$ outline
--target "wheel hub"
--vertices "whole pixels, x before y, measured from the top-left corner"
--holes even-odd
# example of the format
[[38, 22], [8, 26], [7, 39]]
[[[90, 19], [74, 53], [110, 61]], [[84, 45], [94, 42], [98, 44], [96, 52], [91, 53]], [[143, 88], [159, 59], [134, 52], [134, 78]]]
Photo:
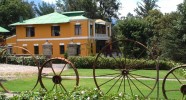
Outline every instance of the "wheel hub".
[[54, 77], [53, 75], [52, 81], [56, 84], [60, 84], [62, 80], [61, 76], [55, 75]]
[[182, 85], [180, 89], [181, 93], [185, 95], [186, 95], [186, 85]]
[[122, 71], [122, 75], [126, 76], [127, 75], [129, 74], [129, 71], [125, 69], [123, 70]]

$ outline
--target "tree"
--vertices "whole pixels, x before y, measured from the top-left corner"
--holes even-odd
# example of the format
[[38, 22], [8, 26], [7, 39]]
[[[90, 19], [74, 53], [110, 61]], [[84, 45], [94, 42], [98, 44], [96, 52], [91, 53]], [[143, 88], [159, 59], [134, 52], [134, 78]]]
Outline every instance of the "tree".
[[123, 20], [119, 20], [117, 24], [113, 27], [115, 36], [115, 38], [119, 39], [126, 38], [138, 41], [144, 44], [145, 45], [146, 45], [148, 38], [148, 34], [145, 33], [147, 33], [146, 31], [148, 30], [146, 30], [148, 26], [147, 22], [144, 20], [140, 18], [132, 17], [128, 17]]
[[119, 9], [120, 3], [116, 0], [57, 0], [56, 6], [57, 5], [61, 10], [62, 11], [77, 11], [81, 10], [85, 11], [85, 16], [90, 18], [95, 19], [99, 18], [102, 19], [109, 21], [111, 21], [111, 18], [118, 18], [118, 13], [117, 13]]
[[98, 13], [101, 19], [104, 19], [109, 21], [113, 20], [110, 18], [118, 18], [118, 11], [121, 4], [121, 3], [117, 1], [119, 0], [97, 0], [98, 8]]
[[142, 2], [143, 3], [139, 2], [137, 4], [138, 7], [134, 9], [136, 10], [134, 10], [137, 14], [138, 15], [142, 17], [144, 17], [148, 16], [150, 10], [152, 10], [158, 7], [158, 5], [156, 3], [159, 1], [157, 0], [141, 0]]
[[9, 28], [8, 25], [19, 21], [20, 17], [23, 17], [25, 19], [33, 18], [35, 16], [34, 13], [34, 12], [32, 8], [34, 4], [33, 3], [32, 1], [31, 3], [20, 0], [4, 0], [0, 2], [1, 3], [0, 6], [0, 26], [4, 27], [5, 28], [11, 30], [10, 26]]
[[35, 5], [34, 9], [36, 13], [37, 16], [45, 15], [50, 13], [54, 12], [55, 6], [52, 4], [47, 3], [43, 1], [42, 1], [41, 5], [39, 2], [38, 6]]

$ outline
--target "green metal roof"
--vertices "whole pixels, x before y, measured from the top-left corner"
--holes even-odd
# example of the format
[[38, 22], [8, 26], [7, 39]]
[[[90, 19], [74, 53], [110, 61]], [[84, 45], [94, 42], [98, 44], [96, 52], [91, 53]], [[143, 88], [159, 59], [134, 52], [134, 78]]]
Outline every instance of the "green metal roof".
[[69, 20], [85, 20], [89, 18], [83, 16], [84, 11], [73, 11], [71, 12], [63, 12], [61, 13], [63, 14], [56, 12], [49, 14], [45, 15], [30, 19], [26, 20], [22, 21], [24, 22], [19, 22], [11, 24], [10, 24], [11, 26], [22, 25], [27, 25], [42, 24], [52, 24], [63, 23], [67, 23], [71, 21]]
[[56, 12], [49, 14], [34, 18], [26, 20], [22, 21], [24, 22], [19, 22], [11, 24], [9, 24], [13, 26], [16, 25], [25, 25], [40, 24], [53, 24], [62, 23], [66, 23], [70, 21], [70, 18], [66, 16]]
[[10, 31], [2, 27], [0, 27], [0, 32], [8, 32]]
[[70, 18], [70, 20], [85, 20], [89, 18], [82, 16], [72, 16], [68, 18]]

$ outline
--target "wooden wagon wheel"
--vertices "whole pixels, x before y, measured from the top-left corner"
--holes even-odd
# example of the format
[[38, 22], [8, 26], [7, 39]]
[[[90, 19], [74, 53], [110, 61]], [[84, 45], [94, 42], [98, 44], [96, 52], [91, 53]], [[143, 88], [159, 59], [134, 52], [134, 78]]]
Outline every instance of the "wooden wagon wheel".
[[[31, 56], [34, 62], [34, 64], [33, 65], [37, 67], [38, 71], [39, 74], [39, 67], [38, 60], [36, 58], [30, 51], [23, 47], [17, 46], [13, 46], [10, 48], [17, 50], [18, 51], [17, 55], [21, 54], [20, 55], [26, 54], [27, 56]], [[0, 52], [1, 57], [2, 57], [6, 58], [3, 63], [7, 63], [7, 60], [9, 59], [7, 59], [9, 55], [14, 56], [16, 56], [16, 54], [10, 54], [7, 52], [9, 48], [8, 46], [7, 48], [3, 49], [1, 53]], [[27, 90], [34, 90], [36, 87], [39, 81], [38, 82], [38, 78], [34, 80], [37, 80], [35, 85], [32, 86], [34, 87], [30, 87], [29, 89], [24, 88]], [[5, 83], [4, 86], [1, 82], [1, 86], [3, 89], [4, 90], [7, 92], [11, 92], [12, 90], [7, 89]], [[23, 63], [21, 64], [24, 64], [24, 61], [22, 61]], [[22, 83], [21, 81], [20, 84]]]
[[[40, 70], [40, 75], [39, 73], [41, 87], [45, 89], [46, 90], [51, 90], [55, 89], [57, 90], [61, 90], [65, 92], [69, 91], [66, 88], [71, 89], [69, 88], [74, 89], [74, 86], [78, 86], [79, 84], [79, 77], [78, 72], [74, 65], [71, 62], [64, 58], [59, 58], [59, 57], [57, 58], [52, 58], [46, 61], [42, 66]], [[52, 72], [49, 73], [46, 73], [47, 68], [48, 69]], [[72, 72], [67, 72], [71, 70], [72, 70]], [[67, 69], [69, 70], [66, 70]]]
[[185, 75], [186, 71], [186, 65], [181, 65], [183, 66], [176, 67], [170, 70], [165, 77], [162, 84], [162, 91], [165, 98], [166, 99], [173, 99], [182, 100], [180, 99], [185, 100], [186, 98], [186, 73]]
[[[104, 93], [106, 94], [111, 93], [124, 93], [134, 95], [140, 95], [146, 98], [147, 97], [151, 94], [154, 89], [157, 82], [157, 77], [158, 67], [155, 60], [153, 59], [152, 52], [145, 46], [139, 42], [133, 40], [127, 39], [123, 40], [121, 40], [109, 43], [104, 47], [102, 49], [96, 58], [93, 67], [93, 75], [96, 87]], [[151, 67], [149, 63], [147, 62], [155, 63], [156, 66]], [[153, 73], [149, 73], [152, 71], [148, 71], [152, 69], [156, 71]], [[105, 69], [100, 69], [103, 67], [102, 65], [106, 66]], [[109, 66], [112, 65], [114, 66]]]

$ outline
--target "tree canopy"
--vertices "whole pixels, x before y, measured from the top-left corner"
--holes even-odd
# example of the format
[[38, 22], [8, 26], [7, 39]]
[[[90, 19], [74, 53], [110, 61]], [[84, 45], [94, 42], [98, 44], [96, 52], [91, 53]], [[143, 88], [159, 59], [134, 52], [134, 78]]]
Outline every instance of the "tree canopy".
[[43, 3], [39, 3], [38, 5], [35, 5], [34, 9], [37, 16], [45, 15], [50, 13], [54, 12], [55, 6], [55, 5], [47, 3], [43, 1], [41, 2]]
[[10, 27], [8, 27], [9, 24], [14, 23], [19, 21], [20, 17], [24, 17], [22, 18], [27, 19], [34, 17], [35, 16], [34, 11], [32, 8], [34, 4], [32, 3], [34, 2], [29, 3], [22, 0], [0, 0], [0, 26], [1, 26], [10, 30]]
[[158, 1], [159, 0], [140, 0], [143, 2], [138, 2], [137, 5], [137, 9], [136, 7], [134, 11], [138, 14], [136, 15], [138, 15], [142, 17], [144, 17], [148, 16], [150, 10], [153, 10], [159, 6], [156, 4]]
[[93, 19], [99, 18], [102, 19], [109, 21], [111, 21], [112, 18], [118, 18], [118, 11], [120, 6], [120, 2], [117, 1], [119, 0], [57, 0], [56, 6], [57, 5], [61, 10], [62, 11], [76, 11], [81, 10], [85, 11], [86, 14], [84, 15], [86, 16]]

